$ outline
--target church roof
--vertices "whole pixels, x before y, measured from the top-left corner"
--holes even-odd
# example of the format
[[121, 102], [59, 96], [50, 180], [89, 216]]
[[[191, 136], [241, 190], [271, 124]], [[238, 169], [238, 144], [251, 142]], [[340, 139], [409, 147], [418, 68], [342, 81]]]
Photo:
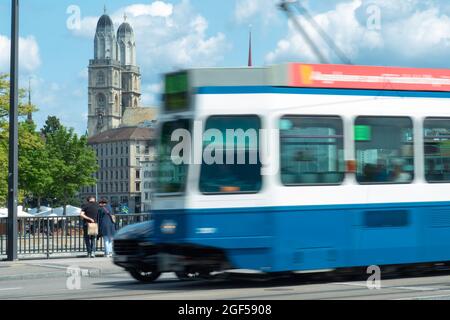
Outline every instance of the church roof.
[[114, 25], [112, 19], [106, 14], [105, 14], [101, 16], [97, 24], [97, 33], [102, 32], [109, 33], [113, 33], [114, 35]]
[[97, 144], [104, 143], [125, 141], [136, 140], [149, 140], [155, 138], [154, 130], [150, 128], [130, 127], [123, 127], [109, 130], [101, 133], [89, 138], [88, 143], [91, 144]]
[[125, 126], [137, 126], [145, 122], [145, 121], [149, 121], [156, 120], [158, 112], [157, 108], [144, 107], [141, 107], [137, 108], [126, 108], [123, 115], [122, 121], [122, 125]]
[[120, 37], [124, 37], [128, 35], [134, 35], [134, 33], [133, 29], [129, 23], [128, 22], [124, 22], [119, 26], [117, 34], [118, 39]]

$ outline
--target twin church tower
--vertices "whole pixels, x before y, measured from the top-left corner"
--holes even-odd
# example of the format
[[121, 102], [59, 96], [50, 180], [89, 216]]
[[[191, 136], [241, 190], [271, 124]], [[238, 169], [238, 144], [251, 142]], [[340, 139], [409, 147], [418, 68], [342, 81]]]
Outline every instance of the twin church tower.
[[112, 19], [107, 15], [105, 9], [105, 13], [98, 21], [95, 37], [94, 48], [94, 59], [89, 62], [89, 82], [88, 97], [89, 101], [88, 122], [88, 135], [91, 137], [108, 130], [122, 126], [124, 113], [136, 111], [141, 107], [141, 77], [140, 70], [136, 62], [136, 45], [134, 32], [130, 24], [126, 20], [126, 15], [116, 34]]

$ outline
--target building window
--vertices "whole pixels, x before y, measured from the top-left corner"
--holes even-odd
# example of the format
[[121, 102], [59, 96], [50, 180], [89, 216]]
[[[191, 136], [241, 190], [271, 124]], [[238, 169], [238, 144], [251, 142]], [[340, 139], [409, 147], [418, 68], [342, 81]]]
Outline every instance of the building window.
[[140, 146], [138, 143], [136, 146], [136, 154], [140, 154]]
[[136, 184], [136, 192], [140, 192], [141, 191], [140, 187], [141, 189], [141, 185], [140, 182], [136, 182], [135, 186]]
[[148, 201], [149, 199], [149, 193], [147, 192], [145, 192], [145, 200]]
[[450, 182], [450, 118], [427, 118], [424, 123], [424, 135], [425, 173], [425, 177], [428, 182], [435, 183]]
[[140, 170], [136, 170], [136, 179], [140, 179]]
[[127, 157], [125, 160], [127, 168], [129, 166], [129, 162]]
[[97, 74], [97, 85], [104, 85], [105, 83], [105, 74], [101, 71], [100, 70]]
[[357, 117], [355, 124], [355, 134], [357, 169], [357, 181], [362, 184], [381, 184], [385, 183], [392, 184], [411, 183], [414, 177], [414, 151], [413, 124], [411, 119], [406, 117]]
[[281, 179], [283, 184], [288, 186], [307, 185], [340, 184], [343, 181], [345, 168], [344, 153], [343, 130], [343, 122], [339, 117], [325, 116], [321, 117], [307, 116], [284, 116], [280, 122], [280, 143]]
[[106, 107], [106, 98], [104, 94], [101, 93], [97, 95], [97, 107], [103, 109]]

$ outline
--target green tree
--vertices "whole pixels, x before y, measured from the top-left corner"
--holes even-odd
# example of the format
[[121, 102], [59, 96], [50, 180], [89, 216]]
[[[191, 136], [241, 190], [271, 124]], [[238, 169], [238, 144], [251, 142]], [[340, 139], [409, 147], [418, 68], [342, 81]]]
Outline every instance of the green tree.
[[51, 174], [53, 182], [52, 194], [62, 202], [64, 210], [64, 215], [66, 215], [66, 207], [70, 201], [77, 193], [81, 188], [94, 185], [96, 181], [93, 177], [95, 173], [98, 169], [96, 156], [94, 151], [91, 147], [87, 145], [87, 136], [78, 137], [72, 128], [68, 129], [62, 126], [48, 136], [46, 142], [47, 146], [47, 150], [52, 156], [52, 163], [53, 169]]
[[[10, 99], [9, 76], [5, 74], [0, 74], [0, 206], [6, 205], [7, 198], [8, 176], [8, 162], [9, 130], [9, 105]], [[19, 115], [22, 119], [19, 128], [19, 141], [24, 142], [27, 146], [29, 137], [28, 133], [29, 131], [22, 126], [24, 118], [28, 113], [37, 111], [35, 106], [27, 104], [23, 104], [20, 99], [19, 104]], [[19, 97], [21, 99], [25, 97], [25, 90], [20, 90]], [[22, 190], [19, 194], [19, 199], [25, 192]], [[21, 159], [25, 159], [19, 155], [19, 167]], [[26, 165], [22, 167], [22, 171], [27, 169]], [[36, 140], [32, 140], [31, 142]]]
[[52, 171], [54, 168], [52, 163], [54, 160], [49, 153], [44, 140], [38, 132], [36, 132], [36, 126], [31, 123], [25, 122], [20, 124], [19, 130], [21, 138], [19, 141], [19, 186], [26, 197], [36, 199], [38, 212], [40, 208], [42, 199], [49, 195], [53, 184]]
[[48, 116], [48, 117], [43, 128], [41, 129], [41, 133], [46, 137], [50, 134], [52, 134], [61, 128], [62, 124], [61, 126], [60, 120], [57, 117], [53, 116]]
[[[4, 123], [8, 121], [9, 112], [10, 94], [10, 87], [9, 76], [6, 74], [0, 74], [0, 123]], [[37, 111], [36, 107], [27, 103], [22, 103], [22, 99], [26, 96], [26, 92], [24, 89], [20, 89], [19, 94], [19, 108], [18, 112], [21, 117], [28, 115], [30, 113]]]

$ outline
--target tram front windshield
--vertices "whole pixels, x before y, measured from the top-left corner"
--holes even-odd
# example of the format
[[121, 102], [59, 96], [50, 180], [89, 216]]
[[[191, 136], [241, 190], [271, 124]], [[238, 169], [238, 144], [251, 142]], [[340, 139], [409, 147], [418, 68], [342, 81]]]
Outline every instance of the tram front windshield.
[[178, 141], [172, 141], [172, 135], [177, 129], [185, 130], [190, 132], [190, 120], [183, 119], [174, 121], [167, 122], [162, 125], [161, 137], [160, 142], [158, 156], [157, 192], [161, 194], [174, 193], [182, 193], [185, 191], [187, 175], [187, 163], [176, 164], [172, 156], [172, 152]]

